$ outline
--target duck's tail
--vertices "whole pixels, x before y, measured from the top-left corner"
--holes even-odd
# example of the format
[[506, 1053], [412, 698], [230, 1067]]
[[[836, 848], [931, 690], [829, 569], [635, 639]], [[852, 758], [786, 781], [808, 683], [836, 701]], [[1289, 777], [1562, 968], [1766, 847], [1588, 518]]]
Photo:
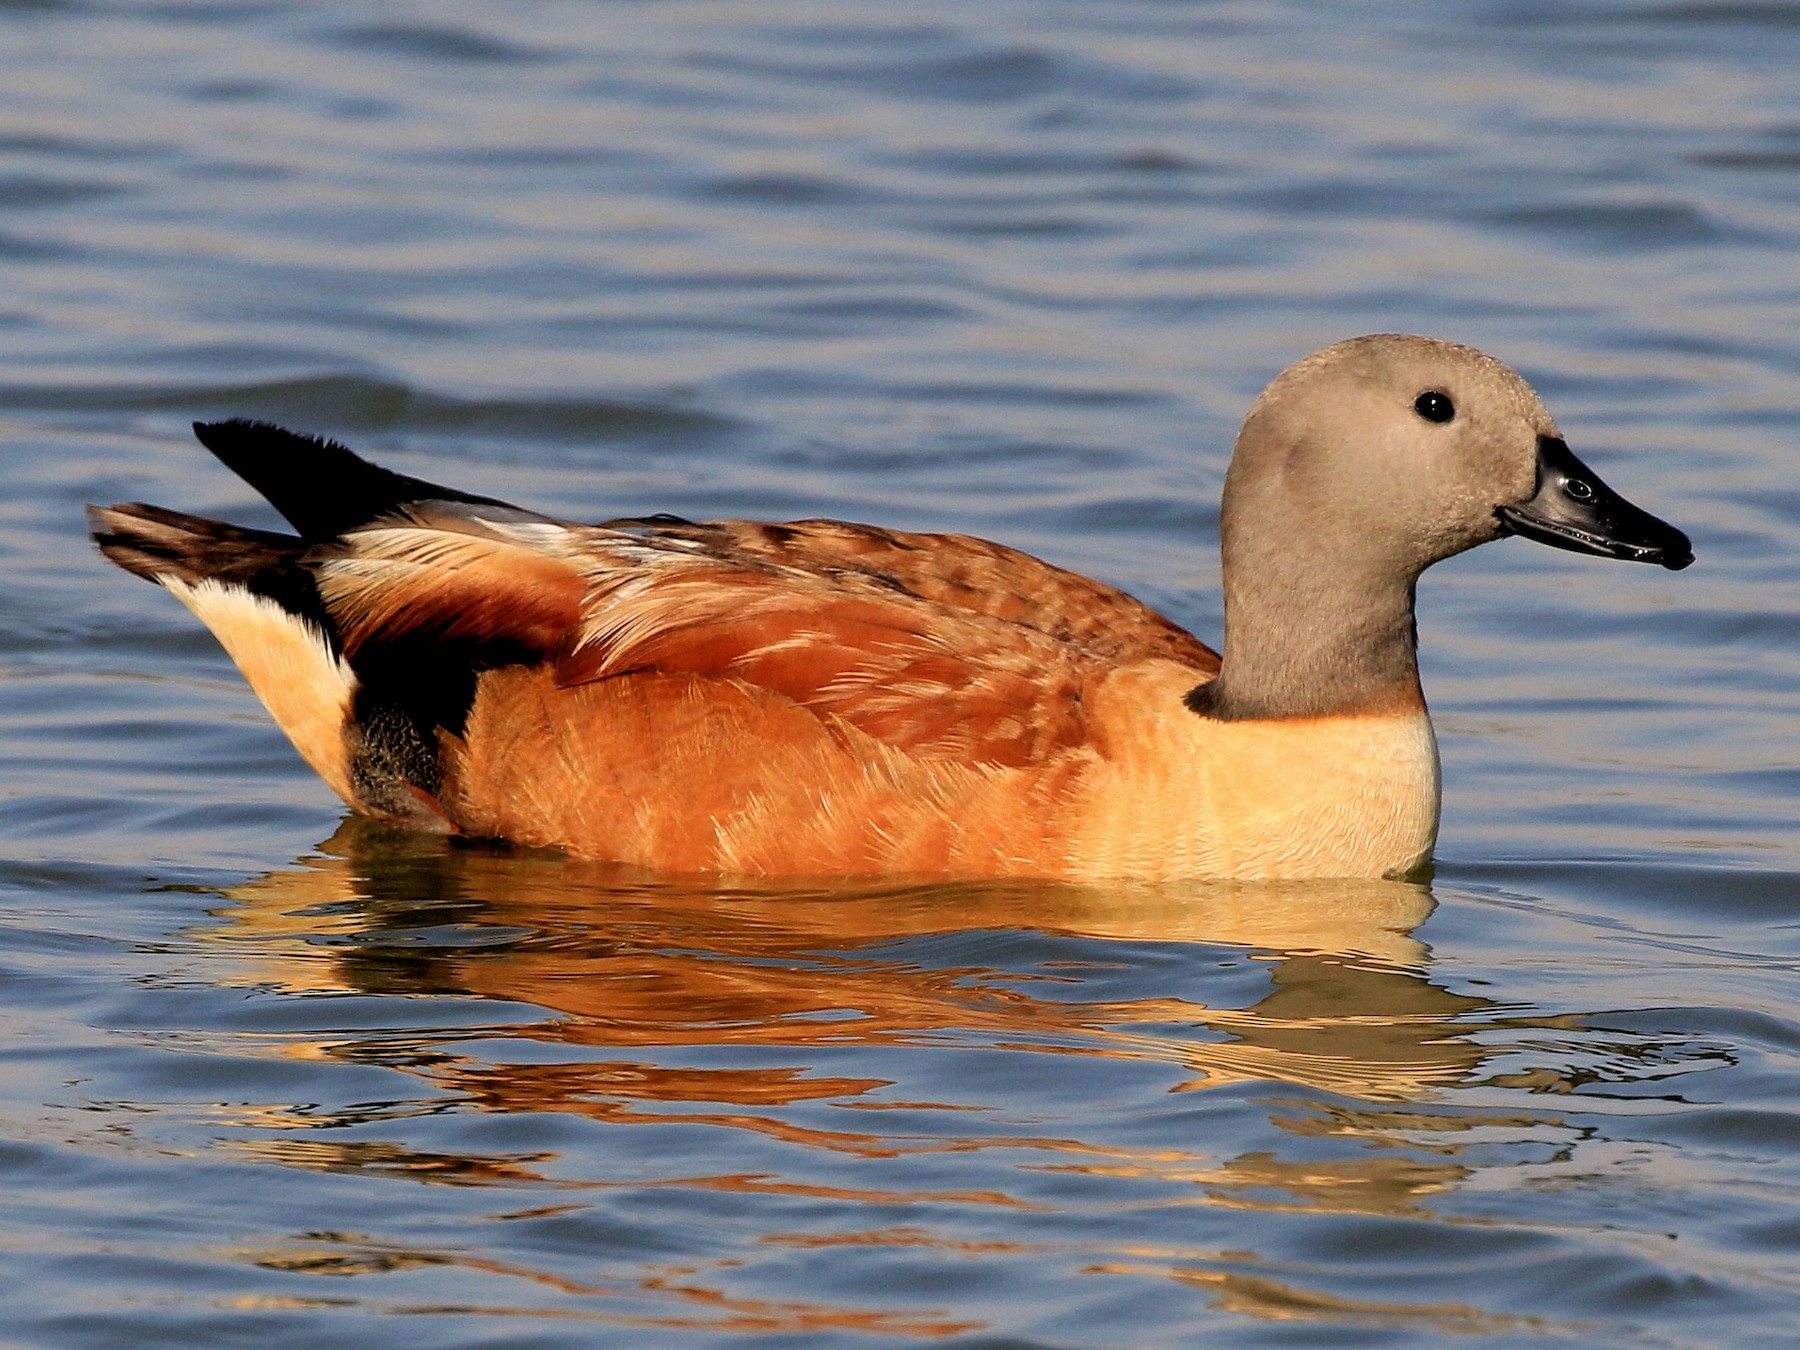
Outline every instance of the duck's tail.
[[345, 738], [357, 681], [338, 648], [312, 577], [300, 562], [308, 545], [297, 537], [248, 529], [141, 503], [87, 508], [91, 535], [105, 556], [126, 570], [162, 585], [186, 605], [217, 638], [263, 703], [309, 765], [349, 804], [357, 804], [351, 773], [353, 756]]
[[143, 503], [124, 503], [109, 507], [87, 506], [87, 517], [92, 539], [108, 559], [131, 573], [165, 585], [172, 579], [190, 586], [206, 581], [247, 589], [314, 623], [322, 632], [329, 629], [311, 577], [299, 564], [307, 543], [294, 536], [244, 528]]
[[214, 455], [269, 500], [298, 533], [292, 535], [245, 528], [142, 503], [88, 508], [92, 538], [110, 561], [171, 591], [212, 631], [303, 758], [352, 807], [430, 828], [447, 828], [435, 801], [439, 728], [459, 729], [479, 671], [514, 651], [510, 629], [498, 634], [504, 651], [467, 640], [451, 652], [438, 631], [380, 642], [347, 630], [325, 602], [320, 573], [355, 550], [345, 536], [359, 536], [367, 526], [432, 529], [431, 520], [465, 521], [469, 508], [513, 520], [542, 519], [498, 501], [399, 474], [367, 462], [342, 445], [251, 420], [195, 424], [195, 434]]

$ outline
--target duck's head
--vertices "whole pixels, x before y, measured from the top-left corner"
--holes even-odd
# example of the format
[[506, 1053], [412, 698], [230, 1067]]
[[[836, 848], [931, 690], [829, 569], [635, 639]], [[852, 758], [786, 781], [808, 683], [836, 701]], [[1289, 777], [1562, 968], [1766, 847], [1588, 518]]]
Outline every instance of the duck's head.
[[[1503, 535], [1516, 534], [1569, 550], [1683, 568], [1694, 560], [1688, 538], [1680, 531], [1622, 499], [1570, 451], [1540, 399], [1519, 375], [1501, 362], [1468, 347], [1421, 337], [1385, 334], [1356, 338], [1327, 347], [1287, 368], [1261, 395], [1244, 423], [1227, 476], [1222, 528], [1229, 572], [1234, 545], [1248, 563], [1275, 550], [1291, 558], [1318, 542], [1327, 565], [1375, 572], [1409, 584], [1429, 564]], [[1293, 581], [1303, 569], [1279, 567]]]

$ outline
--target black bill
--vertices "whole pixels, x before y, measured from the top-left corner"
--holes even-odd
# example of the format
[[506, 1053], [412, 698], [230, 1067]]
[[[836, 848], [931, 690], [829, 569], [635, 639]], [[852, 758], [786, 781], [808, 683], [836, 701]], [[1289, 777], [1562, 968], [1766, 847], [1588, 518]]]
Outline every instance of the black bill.
[[1573, 454], [1563, 440], [1540, 435], [1537, 442], [1538, 471], [1536, 495], [1522, 505], [1497, 507], [1495, 512], [1505, 531], [1572, 551], [1657, 564], [1676, 571], [1695, 561], [1690, 542], [1683, 532], [1644, 511], [1619, 496]]

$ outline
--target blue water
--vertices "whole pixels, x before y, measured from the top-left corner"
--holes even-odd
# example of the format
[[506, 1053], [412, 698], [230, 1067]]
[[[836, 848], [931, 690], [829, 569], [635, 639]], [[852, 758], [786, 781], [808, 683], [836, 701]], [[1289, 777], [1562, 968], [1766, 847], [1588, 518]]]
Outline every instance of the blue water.
[[[115, 3], [0, 4], [0, 1346], [12, 1347], [1133, 1347], [1574, 1343], [1654, 1347], [1789, 1344], [1800, 1321], [1800, 775], [1796, 456], [1800, 392], [1800, 8], [1754, 4], [996, 3]], [[1573, 446], [1625, 494], [1692, 533], [1700, 563], [1678, 575], [1505, 542], [1435, 568], [1420, 589], [1424, 671], [1443, 746], [1447, 802], [1429, 885], [711, 889], [540, 855], [461, 851], [345, 820], [185, 611], [90, 551], [79, 505], [138, 498], [270, 527], [274, 516], [190, 441], [191, 419], [248, 414], [339, 437], [404, 471], [572, 515], [830, 515], [993, 536], [1122, 585], [1216, 639], [1216, 503], [1231, 437], [1251, 397], [1285, 363], [1336, 338], [1389, 329], [1477, 344], [1530, 377]]]

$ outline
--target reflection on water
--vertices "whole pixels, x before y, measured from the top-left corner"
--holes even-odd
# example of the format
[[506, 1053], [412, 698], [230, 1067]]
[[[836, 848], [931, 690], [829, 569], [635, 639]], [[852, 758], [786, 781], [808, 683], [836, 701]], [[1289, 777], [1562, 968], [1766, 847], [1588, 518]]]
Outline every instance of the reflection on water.
[[[1432, 984], [1428, 950], [1412, 933], [1433, 909], [1427, 888], [1403, 882], [1092, 887], [1027, 883], [871, 888], [852, 894], [684, 883], [549, 855], [468, 848], [350, 820], [319, 856], [231, 889], [202, 936], [235, 952], [236, 979], [294, 995], [470, 996], [510, 1019], [440, 1030], [383, 1030], [280, 1039], [279, 1054], [394, 1068], [421, 1081], [418, 1099], [245, 1118], [263, 1129], [229, 1145], [239, 1156], [315, 1171], [400, 1176], [443, 1185], [583, 1189], [652, 1186], [748, 1197], [786, 1195], [879, 1209], [891, 1206], [1051, 1208], [1038, 1192], [1046, 1176], [1161, 1187], [1164, 1203], [1414, 1217], [1472, 1170], [1464, 1143], [1545, 1128], [1526, 1116], [1432, 1114], [1395, 1108], [1475, 1077], [1488, 1056], [1479, 1036], [1491, 1004]], [[1027, 1158], [1017, 1191], [905, 1184], [907, 1174], [879, 1169], [835, 1183], [751, 1171], [577, 1180], [560, 1175], [558, 1151], [459, 1153], [414, 1149], [390, 1140], [332, 1140], [319, 1131], [441, 1112], [572, 1114], [598, 1123], [670, 1130], [711, 1126], [869, 1162], [985, 1150]], [[1266, 1083], [1322, 1090], [1331, 1097], [1281, 1095], [1269, 1123], [1299, 1146], [1291, 1159], [1260, 1149], [1230, 1157], [1205, 1138], [1140, 1147], [1087, 1132], [1065, 1108], [1051, 1130], [1024, 1132], [994, 1119], [1009, 1108], [979, 1079], [926, 1101], [873, 1049], [985, 1048], [1034, 1057], [1033, 1075], [1061, 1075], [1070, 1057], [1173, 1067], [1167, 1090], [1178, 1093]], [[1194, 1268], [1194, 1249], [1162, 1250], [1114, 1247], [1121, 1271], [1160, 1257], [1172, 1278], [1224, 1280], [1229, 1302], [1267, 1303], [1273, 1284], [1261, 1273], [1245, 1284]], [[958, 1244], [953, 1235], [887, 1227], [763, 1235], [784, 1245]], [[376, 1257], [332, 1251], [279, 1259], [341, 1275]], [[1426, 1321], [1457, 1323], [1466, 1313], [1426, 1307]], [[829, 1106], [830, 1123], [796, 1106]]]
[[[700, 1281], [701, 1269], [673, 1267], [639, 1287], [563, 1278], [504, 1262], [474, 1258], [456, 1250], [416, 1248], [357, 1239], [343, 1235], [317, 1235], [278, 1249], [244, 1252], [243, 1256], [262, 1269], [316, 1276], [380, 1276], [421, 1269], [528, 1282], [554, 1295], [587, 1303], [622, 1303], [629, 1306], [647, 1297], [676, 1311], [629, 1313], [560, 1309], [555, 1318], [658, 1329], [720, 1332], [805, 1334], [836, 1331], [888, 1336], [943, 1337], [978, 1330], [981, 1324], [832, 1307], [816, 1303], [731, 1297]], [[468, 1313], [493, 1316], [525, 1311], [466, 1303], [407, 1304], [395, 1302], [377, 1307], [379, 1312], [418, 1315]], [[241, 1308], [329, 1306], [349, 1300], [254, 1298], [235, 1302]]]
[[[751, 1248], [766, 1255], [926, 1252], [954, 1261], [1051, 1261], [1093, 1277], [1163, 1276], [1224, 1308], [1269, 1319], [1430, 1328], [1439, 1333], [1569, 1332], [1569, 1325], [1486, 1310], [1421, 1286], [1416, 1301], [1364, 1300], [1319, 1286], [1229, 1227], [1230, 1214], [1388, 1225], [1370, 1232], [1371, 1251], [1416, 1271], [1431, 1266], [1392, 1225], [1429, 1224], [1434, 1255], [1481, 1221], [1468, 1210], [1491, 1176], [1552, 1178], [1585, 1167], [1592, 1127], [1522, 1103], [1630, 1085], [1634, 1059], [1690, 1069], [1661, 1039], [1599, 1028], [1586, 1018], [1525, 1013], [1433, 982], [1431, 951], [1416, 932], [1435, 906], [1428, 887], [1402, 882], [1088, 887], [1043, 883], [887, 885], [847, 892], [681, 881], [547, 854], [468, 847], [350, 820], [317, 856], [229, 889], [196, 937], [237, 982], [297, 1009], [362, 995], [466, 1008], [454, 1025], [338, 1027], [325, 1015], [259, 1042], [281, 1059], [397, 1071], [415, 1090], [331, 1105], [248, 1104], [228, 1116], [227, 1156], [306, 1172], [507, 1192], [509, 1223], [568, 1224], [606, 1196], [752, 1226]], [[644, 1325], [956, 1335], [987, 1325], [910, 1298], [748, 1299], [732, 1273], [742, 1261], [615, 1264], [607, 1280], [575, 1279], [518, 1253], [507, 1262], [356, 1231], [245, 1253], [260, 1268], [329, 1276], [445, 1266], [558, 1290], [577, 1316]], [[1119, 1074], [1159, 1076], [1170, 1113], [1147, 1133], [1107, 1110]], [[516, 1124], [461, 1148], [411, 1138], [420, 1121], [501, 1117]], [[609, 1129], [611, 1146], [572, 1146], [568, 1130]], [[956, 1217], [1006, 1214], [1005, 1239]]]
[[[1426, 887], [1398, 881], [1095, 886], [942, 883], [848, 891], [756, 889], [676, 881], [606, 865], [393, 837], [376, 824], [349, 820], [321, 857], [233, 888], [212, 937], [255, 946], [246, 975], [293, 993], [465, 994], [542, 1009], [555, 1017], [530, 1025], [533, 1042], [590, 1047], [701, 1045], [828, 1046], [932, 1042], [961, 1036], [1043, 1052], [1171, 1061], [1193, 1072], [1188, 1088], [1263, 1078], [1312, 1085], [1371, 1099], [1405, 1099], [1466, 1078], [1481, 1056], [1454, 1025], [1483, 1002], [1434, 987], [1426, 977], [1428, 950], [1410, 934], [1433, 907]], [[594, 1092], [617, 1099], [748, 1104], [857, 1096], [885, 1084], [806, 1077], [798, 1068], [661, 1072], [648, 1065], [470, 1065], [435, 1061], [427, 1072], [500, 1109], [564, 1108]], [[1222, 949], [1221, 958], [1255, 962], [1259, 996], [1244, 1006], [1209, 1006], [1188, 996], [1094, 997], [1088, 966], [1110, 967], [1106, 947], [1083, 938]], [[1067, 939], [1036, 954], [1000, 942], [1006, 966], [964, 963], [980, 933]]]

